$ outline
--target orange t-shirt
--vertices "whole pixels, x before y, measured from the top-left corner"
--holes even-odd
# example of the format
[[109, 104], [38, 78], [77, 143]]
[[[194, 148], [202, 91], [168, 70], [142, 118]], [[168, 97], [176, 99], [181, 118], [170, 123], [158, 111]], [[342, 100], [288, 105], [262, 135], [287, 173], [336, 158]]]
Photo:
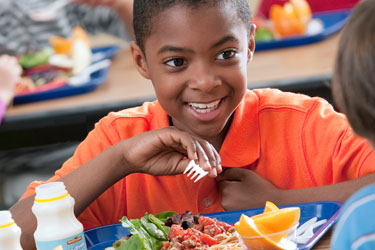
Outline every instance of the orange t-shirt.
[[[375, 154], [365, 140], [356, 136], [350, 128], [345, 117], [335, 112], [330, 104], [321, 98], [312, 98], [302, 95], [282, 92], [274, 89], [247, 90], [247, 93], [234, 114], [232, 123], [219, 153], [224, 167], [243, 167], [254, 171], [282, 189], [304, 188], [335, 183], [359, 177], [374, 172]], [[79, 217], [85, 229], [118, 222], [125, 215], [131, 218], [142, 217], [145, 212], [154, 213], [170, 210], [181, 212], [188, 210], [194, 213], [205, 213], [222, 211], [220, 195], [214, 179], [205, 178], [195, 184], [184, 175], [156, 177], [144, 174], [132, 174], [116, 183], [93, 202]], [[169, 126], [168, 116], [157, 101], [138, 107], [111, 113], [96, 124], [95, 128], [79, 146], [74, 154], [49, 181], [55, 181], [87, 162], [108, 147], [128, 138], [144, 132]], [[23, 197], [33, 194], [36, 186], [44, 182], [33, 182], [28, 188]]]

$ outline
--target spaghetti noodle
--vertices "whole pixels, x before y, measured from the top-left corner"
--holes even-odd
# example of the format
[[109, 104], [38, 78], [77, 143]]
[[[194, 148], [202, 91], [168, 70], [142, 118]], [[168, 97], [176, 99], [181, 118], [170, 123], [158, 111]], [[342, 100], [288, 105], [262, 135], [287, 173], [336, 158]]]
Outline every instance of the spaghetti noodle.
[[220, 242], [217, 244], [213, 245], [208, 248], [208, 250], [241, 250], [241, 246], [238, 238], [235, 233], [223, 233], [215, 236], [215, 238]]

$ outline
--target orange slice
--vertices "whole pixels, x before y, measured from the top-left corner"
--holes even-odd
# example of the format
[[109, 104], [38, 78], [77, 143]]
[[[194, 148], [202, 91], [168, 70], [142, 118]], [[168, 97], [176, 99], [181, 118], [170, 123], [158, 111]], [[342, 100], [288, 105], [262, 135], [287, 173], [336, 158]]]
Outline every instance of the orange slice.
[[270, 10], [270, 18], [273, 23], [278, 34], [282, 36], [295, 35], [304, 34], [306, 27], [312, 18], [311, 9], [307, 1], [305, 0], [291, 0], [283, 5], [283, 6], [276, 4], [271, 5]]
[[249, 229], [255, 233], [257, 235], [249, 237], [241, 235], [241, 239], [244, 244], [250, 249], [255, 250], [283, 250], [287, 249], [281, 244], [279, 239], [273, 239], [275, 235], [268, 236], [259, 231], [254, 221], [251, 217], [244, 215], [242, 218], [242, 223], [245, 223]]
[[284, 208], [253, 216], [252, 218], [254, 221], [258, 229], [264, 234], [270, 234], [279, 232], [287, 230], [297, 225], [299, 221], [300, 217], [300, 207], [287, 207], [289, 208]]
[[250, 218], [253, 220], [256, 227], [262, 234], [271, 234], [284, 231], [289, 229], [297, 225], [299, 221], [300, 217], [300, 207], [287, 207], [289, 208], [284, 208], [273, 211], [268, 212], [249, 217], [243, 214], [238, 222], [235, 223], [235, 226], [238, 233], [243, 236], [257, 236], [258, 232], [254, 231], [254, 228], [249, 225], [249, 220], [246, 218]]
[[235, 223], [235, 226], [236, 230], [241, 236], [250, 237], [256, 236], [258, 233], [256, 230], [249, 221], [248, 219], [249, 217], [243, 214], [242, 214], [239, 221]]
[[51, 36], [49, 40], [51, 45], [57, 54], [69, 54], [71, 50], [72, 46], [72, 41], [71, 39], [67, 39], [57, 36]]
[[270, 18], [272, 21], [274, 25], [275, 29], [280, 36], [284, 36], [300, 34], [304, 31], [302, 25], [294, 14], [289, 4], [286, 5], [286, 9], [281, 6], [276, 4], [273, 4], [270, 9]]
[[86, 45], [90, 47], [90, 44], [89, 39], [86, 33], [81, 27], [78, 26], [73, 29], [72, 33], [72, 37], [67, 39], [64, 38], [59, 36], [52, 36], [49, 40], [51, 45], [54, 49], [56, 54], [63, 54], [70, 55], [72, 51], [73, 44], [75, 40], [82, 40]]
[[279, 209], [274, 203], [270, 201], [266, 201], [266, 203], [263, 213], [269, 212], [272, 211], [279, 210]]
[[291, 230], [294, 230], [298, 223], [300, 218], [300, 207], [291, 207], [279, 209], [271, 202], [269, 202], [267, 207], [267, 202], [265, 209], [274, 209], [274, 210], [250, 217], [242, 214], [240, 219], [235, 225], [236, 230], [241, 237], [244, 244], [251, 247], [251, 249], [285, 249], [282, 245], [282, 239], [286, 239]]

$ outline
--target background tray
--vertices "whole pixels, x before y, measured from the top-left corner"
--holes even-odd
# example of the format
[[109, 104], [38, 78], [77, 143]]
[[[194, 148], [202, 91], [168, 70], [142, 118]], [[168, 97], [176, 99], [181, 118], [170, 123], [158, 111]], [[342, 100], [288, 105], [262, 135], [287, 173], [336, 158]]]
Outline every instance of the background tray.
[[[312, 218], [316, 216], [318, 220], [327, 219], [327, 222], [314, 230], [314, 236], [305, 244], [298, 244], [298, 250], [306, 250], [311, 248], [337, 220], [339, 210], [342, 204], [338, 202], [316, 202], [312, 203], [307, 203], [284, 206], [279, 206], [282, 207], [298, 206], [301, 210], [300, 225]], [[103, 226], [85, 231], [86, 242], [89, 250], [102, 250], [107, 247], [112, 246], [113, 242], [120, 238], [129, 234], [129, 230], [120, 224], [113, 224], [111, 225]], [[205, 214], [205, 216], [209, 216], [228, 223], [233, 224], [238, 221], [242, 213], [251, 216], [264, 212], [262, 207], [258, 209], [242, 210], [226, 212]]]
[[294, 36], [289, 38], [285, 38], [280, 40], [273, 40], [265, 42], [256, 42], [255, 51], [259, 51], [263, 50], [280, 48], [287, 47], [296, 46], [308, 44], [320, 41], [325, 39], [337, 32], [343, 27], [346, 21], [350, 14], [350, 10], [336, 10], [334, 11], [329, 11], [325, 12], [313, 13], [313, 18], [319, 18], [323, 23], [323, 30], [317, 34], [305, 36]]
[[[86, 93], [94, 90], [102, 83], [106, 80], [108, 68], [104, 68], [95, 72], [90, 75], [90, 81], [87, 82], [78, 86], [73, 86], [66, 84], [60, 87], [44, 91], [41, 91], [23, 95], [16, 95], [13, 100], [14, 105], [27, 103], [34, 102], [51, 99], [75, 95]], [[95, 62], [105, 59], [112, 58], [119, 49], [119, 46], [108, 46], [106, 47], [101, 47], [92, 49], [93, 54], [93, 58], [96, 58]]]

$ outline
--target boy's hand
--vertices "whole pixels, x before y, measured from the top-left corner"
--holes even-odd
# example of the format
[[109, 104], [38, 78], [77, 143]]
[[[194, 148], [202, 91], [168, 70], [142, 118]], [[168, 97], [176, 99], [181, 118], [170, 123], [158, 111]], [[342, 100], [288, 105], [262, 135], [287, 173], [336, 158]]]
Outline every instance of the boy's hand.
[[120, 149], [122, 150], [124, 166], [126, 166], [128, 174], [137, 172], [144, 173], [156, 176], [165, 175], [171, 175], [182, 174], [190, 161], [194, 160], [198, 163], [200, 167], [209, 172], [208, 176], [215, 178], [222, 170], [220, 156], [212, 145], [206, 141], [191, 135], [174, 127], [168, 127], [166, 128], [149, 131], [128, 139], [121, 142]]
[[266, 201], [269, 200], [278, 203], [281, 191], [253, 171], [240, 168], [228, 168], [224, 170], [222, 174], [217, 177], [218, 186], [222, 199], [222, 207], [226, 210], [237, 210], [263, 207]]

